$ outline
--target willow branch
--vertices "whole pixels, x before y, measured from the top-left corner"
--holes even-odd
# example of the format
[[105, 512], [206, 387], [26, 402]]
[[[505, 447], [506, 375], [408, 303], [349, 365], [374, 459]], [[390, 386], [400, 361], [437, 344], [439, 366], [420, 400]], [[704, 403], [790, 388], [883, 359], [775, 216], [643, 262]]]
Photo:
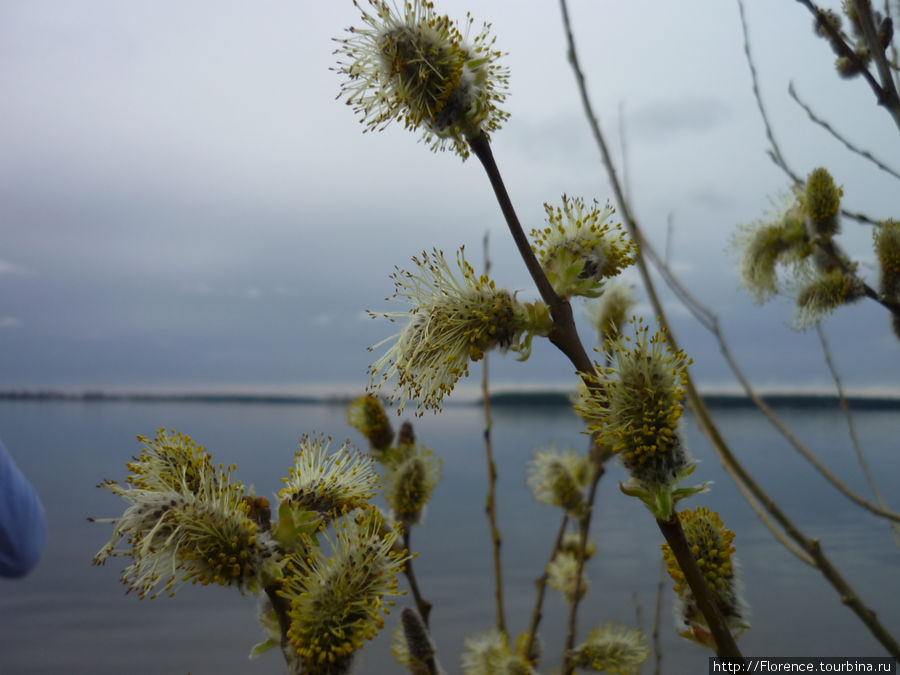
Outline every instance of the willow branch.
[[809, 539], [806, 548], [822, 573], [840, 594], [841, 601], [855, 613], [869, 629], [877, 640], [882, 644], [893, 657], [900, 658], [900, 646], [895, 639], [884, 627], [878, 619], [876, 613], [865, 605], [839, 572], [821, 550], [818, 539]]
[[[697, 419], [698, 424], [726, 467], [730, 467], [729, 473], [742, 482], [780, 525], [790, 537], [816, 558], [810, 549], [810, 542], [750, 475], [733, 454], [715, 424], [688, 371], [685, 389], [689, 404]], [[564, 22], [569, 42], [569, 59], [574, 71], [586, 117], [596, 141], [627, 228], [636, 242], [643, 244], [643, 237], [639, 227], [624, 196], [604, 138], [589, 98], [584, 78], [578, 62], [570, 27], [565, 0], [561, 0]], [[900, 658], [900, 646], [880, 624], [874, 614], [853, 594], [856, 602], [848, 604], [892, 655]], [[651, 303], [667, 335], [673, 349], [678, 349], [674, 334], [669, 328], [665, 313], [647, 269], [643, 256], [639, 251], [636, 262]], [[844, 599], [849, 596], [832, 579], [826, 575]], [[824, 554], [819, 549], [818, 553], [824, 560]]]
[[651, 636], [655, 658], [654, 675], [661, 675], [662, 653], [662, 647], [660, 639], [660, 627], [662, 608], [662, 602], [666, 568], [665, 561], [661, 557], [659, 575], [657, 584], [656, 601]]
[[851, 143], [842, 135], [838, 132], [826, 121], [818, 117], [813, 111], [810, 106], [801, 100], [795, 90], [793, 82], [791, 82], [788, 88], [788, 92], [791, 97], [806, 113], [810, 120], [824, 129], [849, 150], [873, 163], [881, 170], [900, 180], [900, 173], [888, 166], [872, 155], [869, 151], [857, 147]]
[[798, 175], [789, 168], [780, 150], [779, 145], [776, 141], [767, 113], [762, 101], [755, 64], [752, 56], [744, 8], [743, 0], [737, 0], [742, 28], [744, 43], [744, 49], [752, 80], [752, 86], [755, 98], [765, 129], [767, 137], [770, 143], [770, 155], [777, 166], [785, 171], [795, 184], [802, 183]]
[[815, 561], [793, 541], [786, 536], [784, 532], [774, 523], [755, 496], [742, 481], [731, 465], [722, 463], [724, 468], [740, 491], [745, 500], [760, 520], [770, 531], [776, 539], [780, 543], [792, 554], [805, 564], [815, 568]]
[[[551, 342], [567, 356], [579, 373], [589, 374], [594, 372], [593, 364], [587, 354], [578, 336], [570, 303], [556, 294], [534, 253], [517, 216], [494, 158], [486, 135], [482, 133], [477, 137], [468, 139], [472, 151], [480, 160], [486, 171], [505, 219], [521, 256], [544, 302], [548, 305], [554, 323], [549, 338]], [[587, 385], [592, 386], [589, 382], [590, 378], [585, 377]]]
[[[404, 565], [404, 573], [407, 578], [418, 611], [426, 627], [428, 626], [430, 612], [432, 608], [432, 603], [423, 597], [419, 588], [412, 565], [412, 558], [409, 558]], [[410, 542], [411, 534], [409, 529], [404, 528], [403, 535], [404, 545], [407, 551], [410, 551]]]
[[[887, 505], [866, 460], [857, 434], [853, 417], [843, 389], [840, 375], [832, 358], [830, 349], [825, 335], [820, 325], [817, 324], [816, 329], [822, 348], [825, 361], [834, 381], [853, 447], [859, 464], [880, 506], [886, 509]], [[895, 542], [900, 548], [900, 524], [892, 521], [891, 526]]]
[[657, 525], [667, 541], [692, 592], [698, 608], [706, 619], [717, 648], [716, 651], [719, 658], [733, 660], [742, 659], [742, 655], [736, 645], [733, 635], [719, 609], [712, 592], [707, 585], [687, 541], [677, 513], [668, 520], [657, 519]]
[[605, 471], [604, 465], [597, 456], [598, 450], [592, 438], [592, 454], [594, 458], [594, 467], [586, 504], [586, 512], [579, 520], [579, 533], [580, 537], [575, 576], [575, 585], [573, 599], [570, 603], [563, 657], [563, 666], [562, 671], [564, 675], [571, 675], [575, 667], [572, 657], [575, 643], [577, 610], [582, 596], [582, 578], [585, 564], [587, 543], [594, 503], [598, 484]]
[[[482, 379], [481, 384], [484, 414], [484, 430], [483, 434], [488, 477], [488, 491], [485, 508], [490, 528], [493, 557], [493, 566], [495, 586], [495, 595], [497, 618], [497, 628], [502, 634], [507, 634], [504, 612], [503, 587], [501, 555], [502, 538], [497, 522], [495, 497], [496, 493], [497, 471], [493, 456], [491, 433], [492, 423], [490, 400], [488, 357], [485, 353], [482, 362]], [[485, 233], [483, 241], [485, 274], [489, 274], [490, 262], [488, 255], [488, 233]]]
[[560, 549], [569, 517], [567, 513], [564, 513], [548, 560], [543, 569], [542, 574], [535, 580], [536, 592], [536, 597], [529, 628], [527, 635], [527, 640], [524, 654], [528, 659], [533, 652], [538, 627], [542, 617], [542, 607], [547, 581], [549, 575], [547, 571], [549, 566], [553, 561]]

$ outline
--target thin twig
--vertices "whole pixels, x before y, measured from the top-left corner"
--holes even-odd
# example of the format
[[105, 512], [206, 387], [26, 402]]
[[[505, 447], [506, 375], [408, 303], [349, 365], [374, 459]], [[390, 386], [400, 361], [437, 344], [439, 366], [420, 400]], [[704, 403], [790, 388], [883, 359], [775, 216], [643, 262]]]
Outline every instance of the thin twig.
[[549, 575], [547, 569], [554, 559], [561, 546], [569, 518], [567, 513], [564, 513], [548, 560], [543, 569], [542, 574], [535, 580], [536, 592], [536, 597], [526, 641], [525, 656], [530, 659], [530, 655], [533, 653], [535, 641], [539, 624], [542, 618], [542, 605], [546, 587], [547, 580]]
[[815, 567], [815, 561], [793, 541], [787, 537], [783, 531], [772, 521], [757, 499], [736, 473], [731, 465], [723, 462], [723, 466], [736, 485], [746, 501], [758, 517], [780, 543], [791, 553], [808, 566]]
[[[482, 362], [482, 380], [481, 384], [484, 414], [484, 439], [488, 478], [488, 491], [485, 508], [490, 528], [493, 557], [493, 563], [497, 620], [497, 629], [506, 636], [507, 633], [504, 611], [502, 568], [501, 557], [501, 548], [502, 540], [496, 517], [496, 493], [497, 471], [493, 456], [491, 435], [492, 423], [490, 400], [488, 357], [485, 353]], [[488, 254], [488, 242], [489, 236], [486, 232], [483, 239], [485, 275], [489, 274], [490, 266], [490, 260]]]
[[594, 386], [588, 374], [594, 373], [593, 364], [583, 346], [577, 332], [570, 303], [556, 294], [531, 247], [513, 207], [486, 135], [482, 133], [477, 137], [468, 139], [471, 150], [480, 160], [488, 176], [511, 234], [543, 301], [548, 305], [553, 322], [553, 327], [548, 339], [568, 357], [578, 372], [582, 374], [588, 387]]
[[807, 543], [807, 549], [817, 566], [832, 585], [838, 590], [842, 602], [858, 615], [874, 636], [888, 651], [894, 658], [900, 658], [900, 646], [894, 638], [884, 627], [878, 619], [875, 612], [865, 605], [822, 551], [818, 539], [810, 539]]
[[714, 595], [707, 585], [692, 553], [677, 512], [668, 520], [657, 519], [658, 526], [665, 538], [692, 592], [698, 608], [707, 620], [708, 626], [716, 645], [716, 653], [719, 658], [734, 661], [738, 660], [742, 663], [742, 655], [735, 642], [734, 637], [719, 609]]
[[[430, 612], [432, 608], [432, 603], [423, 597], [419, 588], [414, 572], [412, 564], [411, 556], [404, 564], [404, 573], [407, 578], [418, 611], [426, 627], [428, 626]], [[409, 529], [404, 528], [403, 537], [405, 549], [410, 552], [410, 542], [411, 534]]]
[[275, 581], [265, 586], [264, 590], [271, 604], [278, 621], [281, 635], [280, 646], [283, 655], [287, 664], [291, 664], [295, 657], [295, 653], [288, 639], [288, 632], [290, 628], [290, 619], [288, 614], [290, 609], [290, 601], [285, 598], [280, 594], [281, 589], [281, 585], [278, 581]]
[[563, 656], [563, 664], [562, 671], [564, 675], [571, 675], [575, 667], [572, 658], [576, 634], [576, 627], [577, 611], [582, 593], [582, 579], [586, 556], [587, 542], [598, 483], [605, 472], [605, 468], [602, 462], [596, 457], [598, 454], [596, 446], [592, 438], [592, 455], [595, 456], [593, 474], [589, 488], [585, 514], [579, 520], [579, 533], [580, 537], [575, 576], [575, 587], [572, 600], [570, 604], [566, 635]]
[[752, 56], [744, 8], [743, 0], [737, 0], [744, 39], [744, 49], [747, 61], [751, 74], [753, 91], [761, 117], [765, 127], [766, 135], [770, 143], [770, 155], [777, 166], [781, 168], [792, 180], [796, 184], [803, 183], [798, 175], [789, 168], [776, 141], [767, 113], [762, 101], [755, 64]]
[[664, 584], [666, 571], [666, 563], [661, 557], [659, 575], [657, 585], [656, 600], [652, 630], [651, 634], [655, 658], [654, 675], [661, 675], [662, 653], [662, 647], [660, 639], [660, 627], [662, 608]]
[[[865, 458], [856, 430], [853, 416], [846, 398], [844, 392], [840, 376], [834, 363], [826, 337], [821, 326], [817, 324], [816, 329], [822, 348], [826, 363], [834, 381], [844, 415], [846, 420], [851, 441], [859, 464], [881, 508], [887, 508], [887, 505]], [[896, 545], [900, 548], [900, 523], [891, 522], [892, 531]]]
[[900, 179], [900, 173], [899, 173], [876, 158], [868, 151], [857, 147], [851, 143], [842, 135], [838, 132], [826, 121], [818, 117], [813, 111], [810, 106], [801, 100], [797, 94], [793, 82], [789, 82], [788, 93], [793, 99], [807, 114], [811, 121], [820, 126], [833, 136], [836, 140], [843, 144], [847, 149], [870, 161], [883, 171], [896, 178]]
[[[642, 616], [642, 607], [639, 593], [636, 591], [632, 591], [632, 596], [635, 612], [635, 625], [639, 630], [643, 631]], [[643, 668], [643, 664], [639, 664], [635, 675], [640, 675]]]
[[[731, 451], [715, 424], [688, 371], [685, 386], [689, 404], [697, 419], [698, 424], [732, 475], [745, 485], [781, 526], [790, 537], [810, 553], [827, 578], [838, 591], [842, 599], [862, 620], [886, 649], [894, 656], [900, 658], [900, 646], [878, 621], [874, 613], [868, 609], [842, 579], [837, 584], [837, 577], [825, 573], [823, 566], [827, 564], [832, 571], [836, 572], [817, 545], [815, 555], [810, 548], [811, 543], [741, 465]], [[619, 181], [587, 92], [584, 77], [579, 66], [569, 23], [565, 0], [561, 0], [564, 21], [569, 42], [569, 59], [573, 68], [587, 119], [599, 148], [611, 183], [625, 221], [633, 239], [640, 245], [644, 239], [628, 203], [623, 197]], [[678, 349], [674, 334], [669, 328], [665, 313], [646, 268], [643, 256], [639, 253], [636, 261], [649, 298], [673, 348]]]

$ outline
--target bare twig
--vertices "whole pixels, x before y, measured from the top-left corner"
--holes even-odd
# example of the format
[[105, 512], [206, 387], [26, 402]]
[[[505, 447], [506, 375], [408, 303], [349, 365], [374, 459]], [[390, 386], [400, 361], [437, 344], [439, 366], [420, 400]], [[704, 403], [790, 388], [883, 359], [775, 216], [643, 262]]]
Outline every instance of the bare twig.
[[622, 156], [622, 172], [623, 188], [627, 199], [630, 195], [629, 184], [627, 142], [627, 136], [625, 128], [624, 103], [620, 101], [618, 107], [619, 138]]
[[[822, 347], [825, 360], [836, 386], [842, 410], [844, 414], [855, 453], [859, 464], [880, 506], [886, 509], [887, 505], [864, 456], [856, 431], [853, 417], [845, 396], [840, 376], [831, 355], [831, 351], [823, 330], [819, 324], [816, 329]], [[891, 526], [895, 542], [900, 548], [900, 524], [892, 521]]]
[[655, 656], [654, 675], [661, 675], [662, 653], [662, 647], [660, 639], [660, 624], [661, 620], [663, 592], [666, 572], [666, 565], [664, 559], [660, 558], [660, 568], [657, 586], [655, 610], [651, 636], [653, 645], [653, 649]]
[[[635, 624], [638, 629], [643, 631], [643, 626], [642, 607], [639, 593], [636, 591], [632, 591], [632, 596], [635, 612]], [[640, 675], [643, 668], [643, 664], [639, 664], [635, 675]]]
[[758, 78], [754, 60], [752, 56], [744, 8], [743, 0], [737, 0], [744, 39], [744, 49], [751, 75], [754, 94], [771, 148], [769, 153], [775, 164], [781, 168], [792, 180], [796, 185], [803, 182], [796, 173], [789, 168], [774, 137], [774, 133], [770, 124], [766, 110], [763, 104], [758, 82]]
[[548, 575], [547, 568], [554, 559], [561, 546], [568, 522], [568, 514], [564, 513], [548, 560], [544, 567], [541, 575], [536, 579], [535, 584], [537, 592], [527, 637], [526, 646], [524, 653], [528, 659], [533, 652], [538, 627], [542, 617], [542, 605], [545, 592]]
[[[502, 538], [497, 522], [495, 497], [496, 493], [497, 471], [493, 456], [491, 435], [492, 425], [489, 384], [488, 356], [485, 354], [482, 361], [482, 381], [481, 385], [484, 411], [484, 429], [483, 433], [488, 476], [488, 491], [485, 508], [490, 528], [493, 556], [493, 562], [497, 619], [497, 628], [502, 634], [507, 634], [504, 611], [502, 567], [501, 560], [501, 550]], [[490, 260], [488, 254], [488, 242], [489, 236], [486, 232], [483, 239], [485, 274], [489, 274], [490, 266]]]
[[739, 660], [742, 656], [735, 642], [734, 637], [719, 609], [713, 594], [707, 585], [692, 553], [677, 512], [668, 520], [657, 519], [657, 523], [677, 561], [679, 567], [691, 589], [698, 608], [706, 619], [716, 645], [717, 656], [722, 659]]
[[[404, 573], [407, 578], [418, 612], [427, 628], [428, 625], [430, 612], [432, 608], [432, 603], [423, 597], [419, 588], [414, 572], [412, 564], [412, 558], [408, 558], [404, 565]], [[404, 545], [407, 551], [410, 551], [410, 541], [411, 535], [409, 529], [404, 528], [403, 535]]]
[[821, 550], [818, 539], [809, 539], [806, 548], [822, 573], [840, 594], [841, 601], [851, 609], [863, 622], [867, 626], [874, 636], [888, 651], [894, 658], [900, 658], [900, 646], [894, 638], [884, 627], [878, 619], [874, 611], [865, 605]]
[[582, 594], [581, 585], [586, 556], [586, 551], [592, 513], [598, 484], [605, 471], [603, 463], [597, 458], [598, 450], [592, 439], [592, 454], [594, 458], [594, 469], [588, 493], [586, 513], [579, 520], [579, 533], [580, 537], [575, 576], [575, 587], [568, 617], [563, 659], [562, 671], [564, 675], [571, 675], [575, 667], [572, 658], [575, 643], [577, 611]]
[[755, 496], [743, 482], [730, 465], [722, 463], [725, 468], [749, 505], [766, 527], [770, 530], [773, 535], [788, 551], [794, 555], [804, 563], [815, 568], [815, 562], [803, 549], [799, 548], [795, 542], [788, 538], [782, 530], [773, 522]]
[[543, 301], [548, 305], [553, 322], [553, 327], [548, 339], [568, 357], [578, 372], [583, 374], [587, 386], [594, 387], [588, 374], [594, 373], [593, 364], [583, 346], [578, 335], [570, 303], [556, 294], [534, 253], [517, 216], [496, 163], [488, 140], [485, 133], [477, 137], [468, 139], [471, 150], [478, 157], [486, 171], [511, 234]]
[[876, 158], [868, 151], [857, 147], [851, 143], [831, 126], [828, 122], [818, 117], [812, 110], [809, 105], [802, 101], [797, 94], [793, 82], [790, 82], [788, 90], [789, 94], [793, 99], [807, 114], [811, 121], [823, 128], [848, 149], [875, 164], [878, 168], [896, 178], [900, 179], [900, 173], [891, 168]]

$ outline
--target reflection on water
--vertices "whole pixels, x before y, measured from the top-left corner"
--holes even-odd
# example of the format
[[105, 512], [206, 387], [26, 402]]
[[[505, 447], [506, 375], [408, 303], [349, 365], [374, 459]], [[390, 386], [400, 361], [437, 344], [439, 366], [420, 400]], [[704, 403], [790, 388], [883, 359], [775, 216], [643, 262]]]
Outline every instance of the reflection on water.
[[[151, 435], [161, 425], [183, 431], [208, 448], [217, 462], [238, 464], [238, 477], [264, 495], [277, 491], [301, 434], [317, 431], [360, 444], [364, 441], [346, 425], [341, 406], [132, 402], [18, 402], [0, 401], [0, 436], [42, 495], [48, 514], [49, 539], [44, 558], [32, 576], [20, 581], [0, 580], [0, 673], [194, 673], [281, 673], [278, 653], [249, 662], [246, 655], [261, 636], [255, 622], [255, 599], [224, 588], [183, 587], [174, 599], [141, 600], [124, 592], [116, 559], [103, 568], [91, 567], [90, 560], [110, 534], [109, 525], [87, 523], [86, 516], [114, 516], [121, 512], [121, 502], [94, 486], [105, 477], [124, 479], [126, 461], [139, 450], [135, 434]], [[431, 623], [446, 672], [458, 672], [457, 656], [464, 636], [492, 625], [494, 608], [489, 538], [483, 507], [486, 485], [480, 409], [449, 406], [441, 416], [416, 420], [417, 436], [444, 459], [444, 480], [436, 490], [423, 527], [413, 532], [416, 571], [425, 594], [435, 605]], [[817, 572], [806, 567], [777, 544], [739, 495], [688, 416], [685, 426], [693, 452], [701, 461], [696, 478], [715, 481], [712, 492], [693, 501], [720, 512], [726, 525], [734, 531], [754, 627], [739, 643], [746, 655], [879, 656], [885, 653]], [[900, 634], [900, 556], [885, 522], [867, 515], [815, 475], [754, 411], [723, 409], [715, 414], [738, 456], [809, 536], [821, 537], [822, 546], [894, 635]], [[526, 489], [524, 464], [534, 447], [552, 442], [583, 449], [587, 443], [574, 416], [561, 409], [497, 408], [492, 436], [500, 475], [498, 507], [503, 543], [508, 625], [514, 634], [528, 627], [534, 596], [534, 581], [547, 558], [560, 515], [553, 509], [534, 503]], [[602, 480], [592, 534], [599, 551], [589, 565], [590, 590], [579, 621], [582, 636], [595, 623], [611, 620], [635, 624], [637, 613], [648, 631], [656, 600], [661, 536], [641, 504], [617, 491], [623, 473], [614, 466]], [[857, 465], [840, 414], [804, 410], [783, 412], [795, 432], [852, 487], [867, 496], [868, 489]], [[897, 412], [860, 412], [856, 420], [872, 467], [889, 499], [895, 497], [900, 458], [896, 450]], [[664, 673], [705, 672], [708, 653], [677, 638], [672, 627], [670, 582], [666, 579], [662, 631]], [[542, 631], [546, 656], [544, 671], [558, 664], [566, 609], [557, 593], [546, 598]], [[361, 653], [359, 673], [398, 672], [388, 652], [387, 631]]]

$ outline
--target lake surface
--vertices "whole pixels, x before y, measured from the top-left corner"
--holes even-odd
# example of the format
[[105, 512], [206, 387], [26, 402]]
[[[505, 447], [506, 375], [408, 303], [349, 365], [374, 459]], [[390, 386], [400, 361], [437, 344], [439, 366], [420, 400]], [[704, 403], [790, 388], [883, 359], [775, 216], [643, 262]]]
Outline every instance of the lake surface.
[[[346, 425], [343, 405], [44, 401], [0, 401], [0, 437], [43, 497], [48, 517], [49, 542], [39, 567], [25, 580], [0, 580], [0, 673], [107, 674], [240, 674], [284, 672], [278, 652], [251, 661], [246, 657], [261, 635], [255, 620], [256, 598], [220, 587], [182, 587], [173, 599], [140, 600], [118, 581], [121, 559], [96, 568], [90, 560], [112, 533], [108, 524], [91, 524], [86, 517], [119, 516], [124, 503], [96, 486], [103, 478], [125, 479], [127, 460], [140, 451], [135, 435], [150, 435], [163, 426], [187, 433], [209, 450], [215, 462], [238, 464], [237, 476], [264, 496], [278, 491], [301, 434], [319, 432], [364, 446], [362, 437]], [[425, 596], [433, 602], [432, 628], [442, 666], [456, 674], [463, 637], [494, 625], [492, 565], [484, 502], [486, 487], [481, 408], [459, 406], [416, 421], [417, 437], [443, 458], [443, 480], [435, 492], [423, 527], [414, 530], [415, 569]], [[885, 652], [817, 571], [802, 564], [773, 539], [734, 487], [689, 415], [684, 422], [691, 449], [701, 461], [696, 479], [715, 481], [711, 491], [686, 503], [715, 509], [735, 535], [753, 627], [739, 642], [744, 655], [883, 656]], [[815, 474], [753, 409], [724, 409], [713, 412], [733, 450], [807, 535], [819, 537], [827, 554], [895, 636], [900, 636], [900, 556], [887, 522], [862, 511]], [[525, 463], [535, 447], [553, 442], [583, 449], [587, 442], [574, 415], [561, 408], [507, 407], [494, 409], [493, 444], [499, 471], [498, 507], [503, 543], [507, 621], [514, 635], [527, 628], [534, 600], [534, 582], [546, 560], [561, 516], [558, 510], [535, 503], [525, 485]], [[637, 612], [648, 635], [656, 602], [661, 536], [641, 503], [618, 492], [622, 469], [612, 465], [601, 484], [591, 533], [598, 550], [588, 567], [590, 589], [579, 616], [580, 635], [607, 620], [635, 624]], [[843, 417], [836, 410], [779, 410], [798, 436], [855, 490], [871, 495], [856, 462]], [[894, 510], [900, 509], [897, 490], [900, 479], [900, 414], [896, 411], [856, 412], [856, 423], [870, 464]], [[661, 621], [662, 671], [674, 675], [706, 672], [708, 652], [678, 638], [673, 627], [671, 581], [666, 577]], [[558, 665], [566, 617], [564, 601], [552, 590], [546, 598], [541, 633], [546, 654], [542, 673]], [[388, 650], [389, 632], [400, 618], [397, 611], [388, 618], [387, 630], [361, 652], [357, 673], [400, 673]], [[643, 672], [653, 672], [653, 656]]]

